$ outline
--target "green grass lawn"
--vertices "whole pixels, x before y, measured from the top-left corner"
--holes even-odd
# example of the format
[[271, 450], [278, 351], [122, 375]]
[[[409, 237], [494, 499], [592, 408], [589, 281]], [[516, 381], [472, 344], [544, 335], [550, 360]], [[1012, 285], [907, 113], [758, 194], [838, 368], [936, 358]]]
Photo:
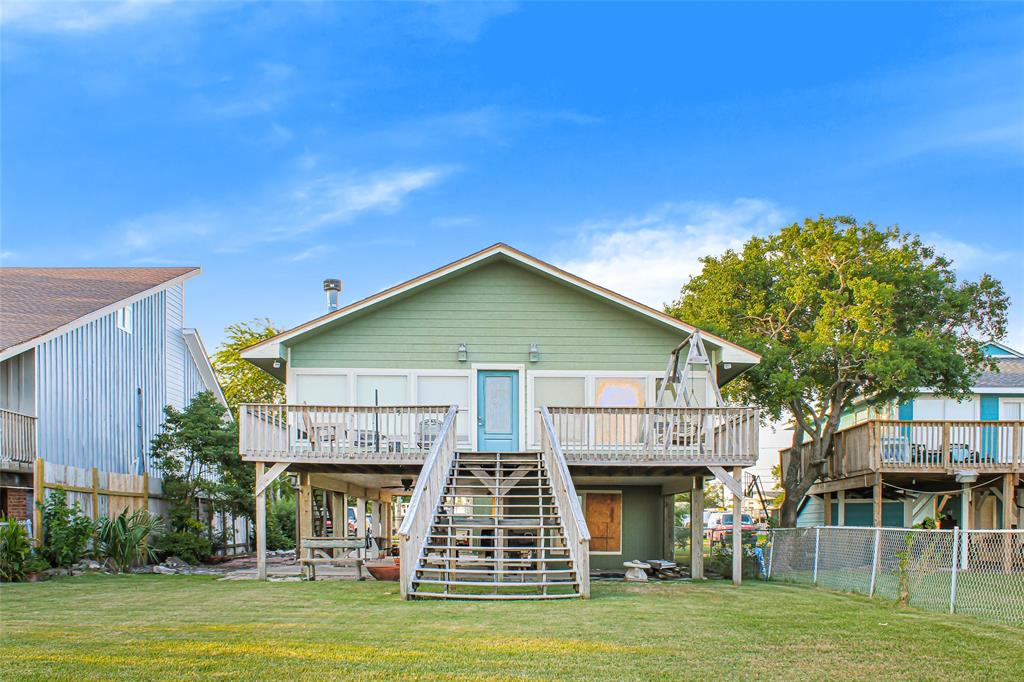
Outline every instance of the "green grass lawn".
[[595, 582], [591, 601], [474, 603], [400, 600], [396, 583], [308, 582], [285, 583], [219, 582], [209, 577], [134, 575], [121, 577], [93, 576], [0, 587], [0, 679], [181, 679], [201, 677], [292, 680], [298, 676], [427, 679], [724, 679], [913, 678], [1020, 679], [1024, 667], [1024, 630], [958, 616], [895, 609], [890, 603], [792, 585], [749, 583], [738, 589], [724, 582], [631, 585]]

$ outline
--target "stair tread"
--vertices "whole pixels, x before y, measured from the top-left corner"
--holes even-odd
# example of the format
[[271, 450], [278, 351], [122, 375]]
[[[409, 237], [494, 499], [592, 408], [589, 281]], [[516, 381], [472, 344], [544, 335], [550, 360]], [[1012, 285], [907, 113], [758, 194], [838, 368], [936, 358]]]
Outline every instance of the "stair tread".
[[410, 595], [418, 597], [449, 599], [474, 600], [518, 600], [541, 599], [559, 599], [578, 598], [580, 595], [576, 592], [561, 594], [493, 594], [481, 595], [435, 592], [437, 593], [410, 591]]
[[412, 579], [416, 583], [427, 584], [450, 585], [481, 587], [508, 586], [521, 587], [543, 587], [554, 586], [575, 585], [576, 581], [572, 580], [558, 581], [461, 581], [434, 579], [415, 578]]

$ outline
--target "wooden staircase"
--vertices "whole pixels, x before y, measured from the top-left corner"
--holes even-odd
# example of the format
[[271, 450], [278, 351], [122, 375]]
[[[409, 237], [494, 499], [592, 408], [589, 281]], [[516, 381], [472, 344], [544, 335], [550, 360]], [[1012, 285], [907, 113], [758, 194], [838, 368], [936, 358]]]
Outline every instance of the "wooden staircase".
[[566, 544], [565, 529], [543, 454], [537, 452], [490, 453], [455, 452], [423, 549], [416, 561], [409, 597], [491, 600], [572, 598], [581, 596], [581, 583], [570, 551]]

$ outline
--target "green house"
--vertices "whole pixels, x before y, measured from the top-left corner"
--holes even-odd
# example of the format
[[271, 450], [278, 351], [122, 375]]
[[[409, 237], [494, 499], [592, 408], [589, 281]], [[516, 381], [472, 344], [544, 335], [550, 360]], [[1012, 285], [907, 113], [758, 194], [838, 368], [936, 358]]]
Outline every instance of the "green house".
[[[287, 404], [243, 406], [240, 422], [240, 449], [264, 480], [285, 470], [298, 474], [300, 500], [309, 497], [308, 508], [299, 512], [301, 536], [312, 538], [328, 534], [326, 519], [343, 518], [351, 499], [370, 501], [371, 555], [386, 552], [394, 539], [401, 548], [404, 591], [410, 595], [472, 598], [577, 596], [584, 593], [590, 570], [623, 570], [623, 562], [672, 557], [672, 496], [699, 487], [712, 475], [734, 483], [740, 469], [757, 461], [757, 410], [719, 405], [718, 389], [758, 362], [756, 354], [653, 309], [500, 243], [365, 299], [339, 308], [244, 351], [243, 357], [287, 383]], [[668, 360], [675, 349], [684, 357], [694, 354], [664, 385]], [[353, 533], [345, 524], [331, 522], [330, 537]], [[341, 284], [330, 279], [324, 284], [331, 302]], [[307, 561], [314, 568], [318, 548], [309, 546]], [[363, 537], [361, 517], [353, 532]]]

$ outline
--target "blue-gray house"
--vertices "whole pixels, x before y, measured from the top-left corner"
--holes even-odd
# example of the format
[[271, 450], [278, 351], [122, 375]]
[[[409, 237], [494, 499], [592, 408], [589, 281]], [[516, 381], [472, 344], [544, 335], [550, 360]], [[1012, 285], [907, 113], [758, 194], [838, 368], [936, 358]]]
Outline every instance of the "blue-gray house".
[[862, 407], [845, 415], [823, 479], [813, 487], [800, 508], [797, 525], [885, 526], [910, 527], [930, 517], [964, 528], [1003, 529], [1019, 527], [1024, 495], [1021, 477], [1024, 472], [1024, 354], [999, 342], [989, 342], [982, 350], [996, 361], [997, 371], [982, 371], [975, 380], [971, 396], [960, 401], [933, 395], [926, 390], [907, 403], [879, 408]]
[[159, 512], [160, 474], [151, 470], [148, 460], [149, 443], [161, 427], [165, 405], [183, 408], [198, 393], [208, 389], [224, 400], [198, 333], [184, 325], [185, 282], [201, 273], [198, 267], [153, 268], [0, 268], [0, 511], [9, 516], [32, 519], [34, 503], [48, 489], [63, 489], [93, 517], [116, 513], [125, 508], [149, 507]]

